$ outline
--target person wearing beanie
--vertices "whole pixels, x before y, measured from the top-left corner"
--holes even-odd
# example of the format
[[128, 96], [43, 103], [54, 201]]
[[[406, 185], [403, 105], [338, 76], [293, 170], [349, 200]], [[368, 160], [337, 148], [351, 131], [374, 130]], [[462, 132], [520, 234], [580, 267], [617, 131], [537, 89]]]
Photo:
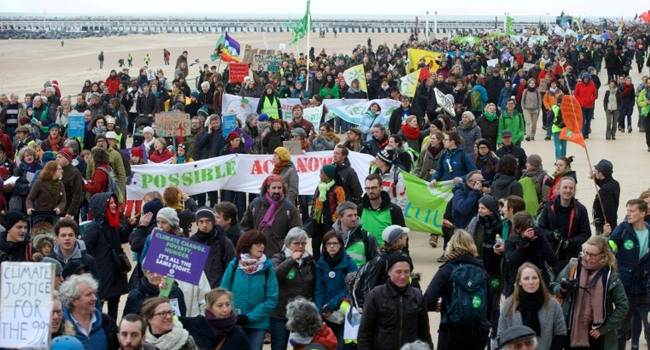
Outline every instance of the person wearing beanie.
[[40, 147], [45, 151], [49, 151], [58, 152], [64, 145], [65, 138], [61, 137], [60, 132], [61, 129], [58, 123], [52, 123], [49, 127], [49, 134], [47, 138], [41, 143]]
[[[199, 138], [200, 133], [198, 134], [196, 139], [197, 141], [194, 147], [195, 158], [193, 157], [196, 161], [206, 159], [219, 157], [226, 144], [225, 139], [222, 134], [222, 124], [220, 116], [213, 114], [209, 117], [207, 129], [201, 132], [204, 134]], [[218, 202], [218, 191], [211, 191], [207, 193], [212, 205], [216, 205]], [[199, 195], [198, 200], [199, 204], [205, 204], [205, 201]]]
[[[399, 168], [393, 164], [394, 155], [393, 150], [383, 150], [378, 152], [374, 163], [376, 167], [374, 174], [378, 174], [382, 178], [383, 190], [389, 194], [391, 202], [399, 206], [404, 213], [408, 202], [406, 195], [406, 184], [403, 176]], [[371, 166], [373, 165], [371, 161]]]
[[[179, 229], [180, 229], [179, 225], [180, 221], [179, 220], [178, 215], [175, 209], [167, 207], [164, 207], [158, 211], [156, 218], [158, 224], [158, 228], [159, 228], [168, 233], [172, 233], [177, 235], [182, 234]], [[161, 222], [162, 219], [165, 222]]]
[[0, 235], [0, 251], [7, 255], [9, 259], [8, 261], [19, 262], [32, 261], [33, 254], [39, 252], [34, 245], [25, 239], [29, 229], [29, 218], [24, 214], [17, 211], [7, 211], [4, 215], [4, 228], [7, 230]]
[[[531, 205], [527, 208], [531, 214], [536, 213], [540, 206], [544, 204], [547, 200], [550, 188], [545, 182], [545, 179], [548, 174], [543, 168], [541, 155], [533, 154], [528, 157], [525, 166], [525, 170], [522, 171], [522, 176], [520, 180], [524, 189], [524, 199]], [[532, 205], [533, 201], [528, 201], [527, 194], [531, 193], [526, 190], [530, 185], [534, 188], [536, 195], [536, 201], [534, 201], [535, 205]], [[531, 181], [529, 184], [526, 179], [528, 177]]]
[[132, 278], [136, 280], [142, 276], [141, 265], [146, 243], [151, 233], [158, 223], [156, 219], [159, 211], [165, 207], [161, 199], [157, 198], [153, 198], [142, 206], [142, 209], [139, 221], [136, 228], [133, 231], [130, 236], [131, 251], [138, 254], [138, 265], [133, 273], [137, 277]]
[[[291, 201], [290, 192], [291, 185], [287, 186], [287, 179], [281, 175], [272, 174], [264, 180], [260, 193], [260, 197], [252, 201], [249, 205], [241, 221], [240, 228], [245, 232], [252, 230], [258, 230], [264, 232], [267, 238], [267, 245], [264, 252], [269, 258], [282, 250], [282, 243], [288, 231], [295, 227], [302, 227], [302, 221], [299, 212], [294, 204], [297, 198], [298, 191], [297, 186], [297, 174], [292, 164], [290, 165], [294, 173], [290, 178], [295, 176], [296, 180], [295, 196]], [[280, 162], [279, 158], [276, 153], [274, 157], [275, 163]]]
[[591, 131], [591, 120], [594, 115], [594, 104], [598, 96], [598, 94], [595, 83], [591, 79], [590, 73], [584, 73], [580, 81], [576, 85], [574, 95], [581, 107], [583, 117], [582, 134], [587, 140]]
[[325, 234], [332, 226], [337, 219], [337, 214], [334, 208], [337, 208], [339, 204], [345, 201], [345, 194], [340, 177], [338, 176], [336, 166], [332, 164], [328, 164], [321, 168], [320, 177], [314, 196], [315, 202], [313, 207], [311, 216], [314, 222], [314, 226], [312, 236], [312, 251], [316, 262], [320, 258], [321, 246], [321, 242]]
[[[386, 283], [375, 288], [366, 296], [357, 341], [359, 349], [399, 349], [405, 344], [414, 342], [418, 340], [426, 343], [429, 347], [433, 348], [426, 303], [420, 290], [411, 286], [409, 279], [414, 267], [410, 257], [404, 253], [399, 252], [389, 256], [386, 264], [388, 279]], [[393, 317], [382, 317], [382, 310], [380, 305], [394, 305], [402, 310], [393, 310]]]
[[57, 262], [62, 268], [62, 277], [65, 279], [72, 275], [77, 273], [77, 267], [80, 265], [86, 266], [88, 270], [96, 280], [100, 278], [95, 258], [90, 255], [86, 251], [77, 240], [79, 233], [78, 225], [73, 219], [65, 218], [56, 222], [53, 230], [55, 241], [52, 252], [47, 255], [47, 257]]
[[613, 171], [613, 165], [609, 160], [603, 159], [598, 162], [594, 168], [594, 172], [590, 175], [590, 179], [593, 179], [598, 186], [598, 192], [595, 197], [592, 208], [594, 223], [596, 230], [599, 235], [605, 232], [608, 234], [618, 225], [618, 218], [617, 214], [620, 201], [620, 194], [621, 190], [619, 182], [612, 177]]
[[214, 289], [220, 286], [223, 275], [228, 265], [236, 256], [235, 248], [231, 240], [227, 238], [222, 228], [216, 224], [216, 218], [212, 209], [204, 206], [199, 208], [195, 213], [198, 230], [188, 238], [196, 242], [210, 246], [210, 250], [211, 254], [209, 254], [204, 268], [204, 272], [208, 280], [210, 287]]
[[461, 122], [459, 128], [457, 129], [458, 133], [464, 141], [466, 146], [464, 150], [466, 154], [473, 155], [474, 153], [474, 145], [476, 141], [482, 138], [481, 130], [476, 121], [473, 112], [467, 111], [462, 114]]
[[266, 150], [267, 154], [273, 154], [276, 148], [283, 146], [283, 142], [291, 140], [291, 136], [285, 127], [285, 122], [281, 119], [271, 119], [272, 123], [270, 129], [262, 139], [262, 145]]
[[60, 289], [60, 285], [63, 281], [64, 280], [63, 273], [63, 268], [61, 263], [57, 260], [48, 256], [44, 257], [43, 258], [40, 262], [45, 263], [49, 263], [54, 264], [55, 268], [55, 279], [54, 290], [58, 290]]
[[273, 174], [279, 175], [283, 178], [289, 189], [289, 193], [287, 199], [292, 204], [296, 203], [299, 191], [299, 180], [295, 166], [291, 160], [291, 156], [288, 150], [283, 147], [276, 147], [273, 158], [274, 164]]

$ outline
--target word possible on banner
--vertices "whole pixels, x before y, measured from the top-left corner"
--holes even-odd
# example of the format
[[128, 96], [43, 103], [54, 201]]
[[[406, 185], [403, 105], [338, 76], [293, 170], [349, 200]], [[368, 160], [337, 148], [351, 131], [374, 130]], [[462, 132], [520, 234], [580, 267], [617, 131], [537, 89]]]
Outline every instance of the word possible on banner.
[[194, 285], [198, 285], [205, 266], [210, 249], [210, 247], [191, 240], [166, 233], [159, 229], [153, 229], [150, 245], [143, 266], [144, 270], [150, 271]]
[[22, 349], [28, 348], [35, 349], [49, 349], [50, 323], [53, 306], [52, 293], [55, 277], [53, 264], [28, 262], [4, 262], [1, 266], [1, 275], [0, 289], [2, 293], [0, 303], [0, 344], [3, 348]]

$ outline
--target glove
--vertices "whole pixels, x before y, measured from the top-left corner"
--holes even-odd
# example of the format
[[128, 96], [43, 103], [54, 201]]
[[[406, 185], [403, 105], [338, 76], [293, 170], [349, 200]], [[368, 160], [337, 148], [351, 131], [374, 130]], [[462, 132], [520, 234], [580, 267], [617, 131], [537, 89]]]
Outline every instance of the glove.
[[569, 244], [569, 241], [568, 240], [564, 240], [560, 242], [560, 247], [563, 249], [567, 249]]
[[561, 232], [557, 231], [556, 230], [553, 234], [553, 238], [558, 241], [560, 242], [564, 239]]
[[237, 319], [236, 324], [239, 325], [245, 325], [250, 323], [250, 321], [248, 317], [244, 315], [239, 315], [241, 316], [237, 316]]
[[575, 289], [577, 285], [577, 280], [564, 280], [560, 282], [561, 288], [567, 290], [568, 292], [572, 292]]

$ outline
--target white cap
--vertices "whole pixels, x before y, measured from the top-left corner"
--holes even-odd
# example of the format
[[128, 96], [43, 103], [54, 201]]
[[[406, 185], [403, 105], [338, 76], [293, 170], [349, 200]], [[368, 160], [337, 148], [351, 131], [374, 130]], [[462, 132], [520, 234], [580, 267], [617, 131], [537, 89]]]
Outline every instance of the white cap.
[[106, 133], [106, 137], [107, 139], [111, 139], [118, 140], [118, 136], [117, 135], [114, 131], [110, 131]]
[[397, 225], [390, 225], [383, 230], [382, 235], [382, 239], [386, 245], [390, 245], [391, 244], [403, 234], [407, 234], [410, 232], [410, 228], [404, 227]]

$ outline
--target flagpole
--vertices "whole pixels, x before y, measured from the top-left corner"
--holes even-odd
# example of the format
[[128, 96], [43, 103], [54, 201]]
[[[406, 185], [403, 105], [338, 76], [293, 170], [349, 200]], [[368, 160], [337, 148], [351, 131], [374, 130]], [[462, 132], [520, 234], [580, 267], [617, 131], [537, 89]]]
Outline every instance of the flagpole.
[[307, 35], [307, 64], [306, 85], [306, 91], [309, 91], [309, 86], [310, 66], [310, 43], [311, 23], [311, 15], [308, 7], [308, 12]]

